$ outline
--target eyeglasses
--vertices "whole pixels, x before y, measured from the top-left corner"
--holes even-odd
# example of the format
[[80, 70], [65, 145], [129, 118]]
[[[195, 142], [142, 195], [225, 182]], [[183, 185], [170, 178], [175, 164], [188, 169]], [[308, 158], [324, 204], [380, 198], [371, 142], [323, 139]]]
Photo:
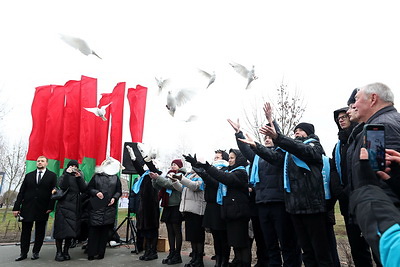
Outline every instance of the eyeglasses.
[[338, 121], [347, 119], [348, 117], [348, 115], [346, 114], [341, 116], [340, 116], [336, 119], [338, 119]]

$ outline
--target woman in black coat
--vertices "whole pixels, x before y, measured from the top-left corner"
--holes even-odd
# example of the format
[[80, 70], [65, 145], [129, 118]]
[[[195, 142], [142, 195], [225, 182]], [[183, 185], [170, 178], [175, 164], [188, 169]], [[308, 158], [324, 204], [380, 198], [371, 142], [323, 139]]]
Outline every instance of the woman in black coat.
[[217, 203], [222, 203], [222, 218], [226, 221], [226, 225], [228, 240], [228, 244], [233, 247], [235, 254], [235, 258], [241, 262], [242, 266], [247, 267], [251, 267], [251, 253], [249, 245], [248, 225], [250, 216], [249, 205], [248, 175], [244, 167], [248, 165], [246, 159], [238, 149], [230, 149], [229, 154], [229, 165], [227, 170], [223, 171], [209, 164], [208, 162], [204, 163], [197, 162], [197, 160], [192, 160], [188, 157], [184, 157], [187, 161], [192, 163], [192, 166], [199, 168], [203, 168], [211, 177], [219, 182], [219, 191], [217, 195]]
[[[80, 194], [86, 190], [86, 183], [83, 178], [83, 173], [78, 169], [79, 163], [75, 160], [70, 160], [62, 176], [59, 177], [58, 184], [59, 188], [66, 192], [65, 196], [57, 202], [55, 216], [54, 227], [54, 231], [53, 235], [56, 241], [56, 248], [57, 250], [55, 260], [58, 261], [70, 260], [70, 256], [68, 252], [69, 246], [70, 248], [72, 238], [76, 238], [80, 230], [80, 219], [81, 209]], [[62, 246], [65, 239], [64, 250], [62, 250]]]
[[108, 157], [102, 164], [100, 171], [94, 175], [88, 185], [88, 192], [91, 198], [90, 197], [91, 208], [89, 212], [89, 220], [88, 253], [88, 260], [93, 260], [97, 254], [97, 259], [103, 259], [105, 252], [109, 234], [113, 227], [116, 217], [118, 200], [122, 194], [122, 189], [120, 179], [116, 174], [120, 171], [120, 163], [116, 160]]
[[[133, 150], [130, 146], [126, 146], [134, 167], [140, 176], [132, 187], [130, 199], [133, 203], [129, 203], [130, 207], [132, 207], [132, 211], [136, 214], [136, 226], [139, 233], [144, 238], [145, 248], [145, 253], [138, 258], [141, 260], [148, 261], [153, 260], [158, 258], [157, 251], [158, 234], [160, 213], [158, 194], [158, 190], [153, 187], [152, 180], [149, 175], [150, 171], [160, 174], [163, 173], [155, 167], [152, 161], [144, 161], [141, 163], [137, 160]], [[149, 170], [144, 169], [143, 163], [145, 163]]]

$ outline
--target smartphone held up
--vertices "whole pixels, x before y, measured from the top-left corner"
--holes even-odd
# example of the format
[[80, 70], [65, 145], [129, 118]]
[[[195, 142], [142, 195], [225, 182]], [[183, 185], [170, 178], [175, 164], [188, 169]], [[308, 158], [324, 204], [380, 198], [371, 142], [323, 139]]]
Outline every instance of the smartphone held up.
[[364, 127], [364, 146], [368, 152], [368, 156], [371, 167], [374, 171], [383, 171], [385, 168], [385, 130], [384, 125], [380, 124], [366, 124]]

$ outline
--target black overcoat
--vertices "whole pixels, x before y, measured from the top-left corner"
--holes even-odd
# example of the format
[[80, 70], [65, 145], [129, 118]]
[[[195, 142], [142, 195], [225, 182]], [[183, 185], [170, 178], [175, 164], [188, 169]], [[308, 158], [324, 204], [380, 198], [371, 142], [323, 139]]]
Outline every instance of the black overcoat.
[[51, 200], [51, 193], [53, 189], [56, 185], [57, 179], [57, 175], [53, 172], [47, 169], [46, 170], [38, 185], [36, 179], [36, 174], [37, 170], [30, 172], [26, 175], [22, 184], [12, 211], [20, 211], [21, 216], [25, 222], [40, 221], [47, 221], [49, 214], [45, 211], [54, 209], [54, 201]]

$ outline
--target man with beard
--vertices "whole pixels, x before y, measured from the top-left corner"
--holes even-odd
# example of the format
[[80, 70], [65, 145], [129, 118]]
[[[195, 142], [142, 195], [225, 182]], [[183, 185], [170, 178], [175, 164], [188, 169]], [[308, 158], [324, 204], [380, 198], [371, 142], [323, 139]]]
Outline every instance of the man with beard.
[[27, 174], [26, 175], [19, 192], [13, 209], [13, 214], [15, 217], [19, 216], [19, 220], [22, 220], [21, 244], [20, 248], [21, 252], [19, 257], [14, 260], [19, 261], [26, 259], [29, 251], [31, 235], [34, 222], [35, 222], [35, 241], [33, 246], [31, 259], [35, 260], [39, 258], [39, 253], [41, 249], [45, 235], [46, 225], [49, 214], [54, 209], [54, 200], [51, 200], [51, 193], [57, 182], [57, 175], [53, 172], [47, 169], [48, 159], [44, 156], [39, 156], [36, 163], [37, 169]]

